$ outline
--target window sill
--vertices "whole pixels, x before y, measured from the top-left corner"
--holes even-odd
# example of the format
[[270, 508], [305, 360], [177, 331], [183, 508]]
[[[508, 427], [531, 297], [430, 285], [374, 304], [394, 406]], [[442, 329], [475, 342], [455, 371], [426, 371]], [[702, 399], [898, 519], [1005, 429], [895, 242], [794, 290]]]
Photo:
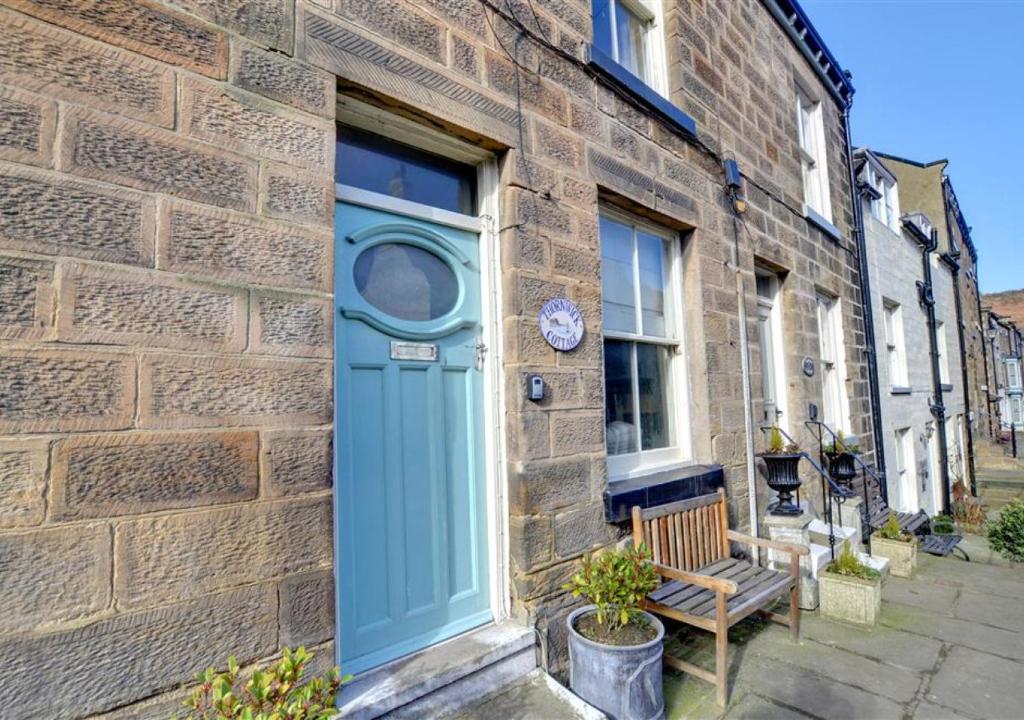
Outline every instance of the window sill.
[[696, 123], [692, 118], [600, 49], [592, 45], [587, 45], [587, 64], [605, 78], [626, 91], [644, 105], [681, 132], [696, 139]]
[[804, 205], [805, 219], [820, 230], [837, 242], [842, 242], [843, 238], [841, 233], [835, 226], [809, 206]]
[[890, 389], [890, 393], [893, 395], [910, 395], [912, 392], [912, 388], [905, 386], [892, 386]]
[[942, 391], [945, 392], [949, 392], [953, 390], [953, 386], [952, 384], [942, 383], [940, 386]]
[[605, 517], [608, 522], [620, 522], [630, 519], [632, 506], [647, 508], [711, 493], [724, 486], [724, 474], [721, 465], [693, 465], [624, 480], [610, 482], [604, 494]]

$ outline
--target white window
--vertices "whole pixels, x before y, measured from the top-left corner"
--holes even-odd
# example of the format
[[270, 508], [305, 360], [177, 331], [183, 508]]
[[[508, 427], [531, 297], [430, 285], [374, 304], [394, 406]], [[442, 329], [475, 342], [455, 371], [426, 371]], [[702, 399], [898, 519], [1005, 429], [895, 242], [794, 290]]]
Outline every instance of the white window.
[[758, 307], [758, 335], [760, 350], [760, 362], [764, 420], [766, 424], [777, 425], [788, 430], [786, 414], [786, 380], [785, 376], [781, 311], [781, 282], [775, 273], [758, 270], [756, 274], [756, 287]]
[[1007, 364], [1008, 390], [1013, 391], [1022, 389], [1021, 362], [1019, 358], [1008, 358]]
[[1024, 398], [1018, 395], [1010, 397], [1011, 421], [1014, 425], [1020, 425], [1024, 424]]
[[874, 189], [879, 196], [878, 198], [872, 198], [869, 204], [871, 215], [877, 220], [887, 226], [895, 232], [900, 232], [899, 221], [899, 206], [897, 185], [892, 178], [884, 174], [870, 161], [865, 165], [864, 174], [864, 179], [870, 187]]
[[890, 385], [894, 387], [906, 387], [908, 383], [905, 346], [904, 341], [901, 306], [897, 303], [887, 300], [883, 300], [884, 308], [883, 318], [885, 339], [888, 361]]
[[646, 84], [663, 95], [667, 95], [665, 63], [664, 31], [662, 17], [662, 3], [658, 0], [592, 0], [594, 45]]
[[681, 323], [681, 260], [679, 236], [612, 211], [603, 211], [600, 218], [606, 423], [609, 476], [613, 481], [688, 461], [690, 452], [686, 418], [687, 394]]
[[804, 203], [813, 211], [831, 223], [832, 217], [826, 156], [826, 149], [821, 103], [810, 98], [802, 89], [798, 88], [796, 92], [797, 121], [804, 190]]
[[845, 360], [843, 352], [844, 348], [840, 300], [819, 293], [816, 297], [820, 352], [820, 369], [822, 381], [823, 422], [834, 431], [842, 430], [846, 432], [851, 432], [851, 424], [849, 420], [849, 405], [845, 383]]
[[940, 383], [946, 385], [950, 384], [947, 350], [947, 342], [944, 322], [936, 321], [936, 343], [938, 355], [938, 359]]
[[914, 511], [918, 509], [918, 501], [913, 440], [911, 435], [910, 428], [902, 428], [895, 431], [896, 461], [896, 486], [898, 497], [893, 504], [899, 509], [905, 511]]

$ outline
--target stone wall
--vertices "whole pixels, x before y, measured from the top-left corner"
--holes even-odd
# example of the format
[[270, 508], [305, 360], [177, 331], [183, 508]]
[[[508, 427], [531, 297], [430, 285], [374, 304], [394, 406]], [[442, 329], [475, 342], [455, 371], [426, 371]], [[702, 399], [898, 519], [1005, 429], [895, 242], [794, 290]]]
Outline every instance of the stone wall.
[[[0, 665], [5, 671], [0, 703], [11, 718], [78, 717], [111, 710], [172, 689], [233, 652], [244, 663], [272, 655], [284, 644], [308, 644], [330, 661], [333, 629], [331, 474], [332, 352], [333, 77], [290, 57], [294, 33], [292, 2], [279, 0], [159, 3], [148, 0], [4, 0], [0, 9], [0, 534]], [[181, 708], [174, 691], [125, 716], [167, 717]]]

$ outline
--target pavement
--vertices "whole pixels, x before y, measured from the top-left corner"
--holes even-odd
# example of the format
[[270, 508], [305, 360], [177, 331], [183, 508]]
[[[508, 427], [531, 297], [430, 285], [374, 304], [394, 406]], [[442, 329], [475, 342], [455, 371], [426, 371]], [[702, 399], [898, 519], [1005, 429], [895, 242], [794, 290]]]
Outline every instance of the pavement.
[[[666, 718], [744, 718], [782, 720], [790, 718], [854, 718], [878, 720], [945, 719], [989, 720], [1024, 718], [1024, 568], [992, 555], [983, 537], [966, 536], [965, 544], [972, 563], [958, 557], [940, 558], [920, 554], [917, 574], [911, 580], [889, 577], [883, 587], [883, 603], [879, 625], [870, 631], [825, 620], [816, 613], [803, 613], [801, 642], [790, 642], [786, 628], [750, 617], [730, 631], [730, 704], [724, 712], [714, 704], [713, 687], [699, 679], [665, 669]], [[673, 628], [667, 649], [705, 667], [713, 667], [713, 636], [680, 626]]]

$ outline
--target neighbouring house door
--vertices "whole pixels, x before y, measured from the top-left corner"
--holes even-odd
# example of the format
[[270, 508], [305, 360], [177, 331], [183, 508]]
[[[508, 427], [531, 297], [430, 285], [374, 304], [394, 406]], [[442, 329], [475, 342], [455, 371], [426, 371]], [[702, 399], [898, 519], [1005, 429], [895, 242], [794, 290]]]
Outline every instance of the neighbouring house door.
[[336, 206], [336, 390], [337, 544], [340, 657], [344, 672], [358, 673], [490, 621], [483, 423], [483, 358], [478, 234], [386, 210], [340, 202]]
[[843, 349], [838, 300], [820, 294], [816, 296], [820, 354], [820, 367], [823, 405], [822, 412], [823, 422], [834, 431], [849, 430], [847, 419], [848, 415], [845, 400], [845, 391], [843, 386], [841, 353]]
[[782, 350], [783, 344], [779, 290], [780, 283], [777, 275], [759, 271], [756, 275], [756, 285], [758, 308], [757, 322], [760, 357], [761, 382], [763, 405], [763, 421], [765, 425], [776, 425], [788, 430], [785, 420], [785, 374], [782, 367], [784, 354]]

